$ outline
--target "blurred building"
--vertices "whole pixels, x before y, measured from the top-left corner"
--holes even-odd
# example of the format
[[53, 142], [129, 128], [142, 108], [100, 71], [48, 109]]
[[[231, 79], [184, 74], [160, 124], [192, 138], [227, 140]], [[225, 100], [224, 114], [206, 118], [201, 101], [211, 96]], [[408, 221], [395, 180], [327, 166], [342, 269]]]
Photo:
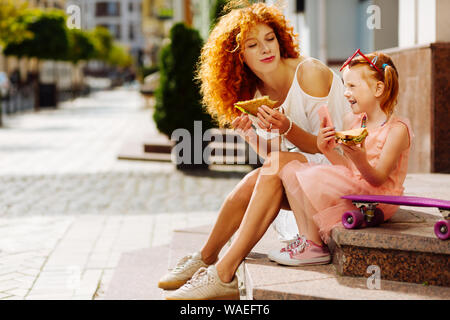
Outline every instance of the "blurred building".
[[158, 52], [162, 45], [164, 39], [167, 35], [173, 23], [173, 18], [174, 10], [173, 8], [174, 4], [172, 0], [142, 0], [142, 10], [141, 14], [142, 24], [142, 29], [144, 37], [144, 47], [143, 64], [147, 66], [156, 65], [158, 62]]
[[142, 5], [142, 0], [112, 0], [108, 1], [102, 0], [67, 0], [67, 6], [72, 5], [77, 5], [80, 9], [80, 21], [82, 29], [89, 30], [98, 26], [102, 26], [108, 29], [116, 41], [129, 48], [130, 52], [138, 61], [144, 46], [144, 39], [142, 31], [142, 23], [141, 19]]

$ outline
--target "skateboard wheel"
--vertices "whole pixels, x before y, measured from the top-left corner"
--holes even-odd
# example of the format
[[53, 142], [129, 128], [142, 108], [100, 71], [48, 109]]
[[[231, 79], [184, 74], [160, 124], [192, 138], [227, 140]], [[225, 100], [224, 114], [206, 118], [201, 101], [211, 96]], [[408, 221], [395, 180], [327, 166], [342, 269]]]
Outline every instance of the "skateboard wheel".
[[359, 227], [363, 224], [364, 220], [364, 215], [359, 211], [348, 211], [343, 214], [342, 219], [343, 226], [347, 229], [355, 229]]
[[450, 235], [450, 221], [448, 220], [441, 220], [436, 223], [434, 227], [434, 231], [436, 235], [439, 239], [444, 240], [448, 239]]
[[366, 220], [367, 227], [375, 227], [379, 225], [384, 222], [384, 213], [380, 208], [376, 208], [374, 211], [374, 215], [371, 221], [370, 222]]

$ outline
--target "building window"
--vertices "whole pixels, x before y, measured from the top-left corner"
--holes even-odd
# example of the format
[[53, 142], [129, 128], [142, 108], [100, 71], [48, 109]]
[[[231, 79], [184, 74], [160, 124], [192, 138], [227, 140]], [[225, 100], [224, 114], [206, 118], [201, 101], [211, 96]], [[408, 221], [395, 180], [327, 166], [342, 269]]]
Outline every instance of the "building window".
[[134, 40], [135, 38], [134, 26], [135, 25], [131, 24], [129, 26], [129, 40]]
[[305, 0], [296, 0], [296, 12], [299, 13], [304, 13], [305, 11]]
[[97, 3], [96, 4], [96, 17], [113, 16], [120, 16], [120, 3], [118, 2], [99, 2]]

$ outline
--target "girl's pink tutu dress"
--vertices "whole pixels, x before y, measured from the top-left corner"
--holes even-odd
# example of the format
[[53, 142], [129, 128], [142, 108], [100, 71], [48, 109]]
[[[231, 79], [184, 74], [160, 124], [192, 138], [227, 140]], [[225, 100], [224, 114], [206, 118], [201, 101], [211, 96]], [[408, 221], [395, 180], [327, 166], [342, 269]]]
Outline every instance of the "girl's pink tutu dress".
[[[332, 228], [341, 224], [341, 218], [344, 212], [355, 209], [350, 200], [341, 199], [342, 195], [357, 194], [378, 194], [403, 195], [403, 184], [407, 172], [409, 153], [413, 135], [409, 121], [392, 115], [387, 123], [375, 129], [370, 130], [365, 143], [368, 161], [375, 168], [377, 164], [386, 139], [393, 125], [401, 123], [407, 127], [410, 139], [409, 147], [402, 153], [395, 168], [383, 185], [376, 187], [368, 183], [363, 177], [352, 161], [348, 160], [348, 167], [341, 165], [322, 165], [311, 163], [302, 163], [296, 160], [291, 162], [284, 167], [280, 173], [285, 189], [298, 203], [297, 207], [301, 206], [308, 217], [313, 214], [313, 218], [319, 229], [320, 234], [324, 242], [328, 243]], [[379, 204], [379, 207], [384, 211], [385, 220], [390, 219], [397, 210], [399, 206]], [[356, 116], [351, 128], [360, 128], [364, 114]]]

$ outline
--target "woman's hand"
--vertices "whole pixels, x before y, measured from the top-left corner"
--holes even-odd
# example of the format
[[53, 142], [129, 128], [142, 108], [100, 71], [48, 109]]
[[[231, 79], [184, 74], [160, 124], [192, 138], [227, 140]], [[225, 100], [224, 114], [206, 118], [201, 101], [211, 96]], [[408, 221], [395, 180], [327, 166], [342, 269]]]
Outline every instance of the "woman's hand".
[[335, 141], [335, 128], [333, 127], [326, 127], [326, 119], [323, 119], [321, 123], [321, 124], [317, 138], [317, 146], [318, 148], [323, 154], [331, 152], [334, 148], [336, 144]]
[[275, 110], [265, 105], [258, 108], [258, 113], [257, 115], [259, 120], [258, 123], [259, 126], [267, 131], [274, 131], [278, 130], [278, 133], [281, 134], [285, 133], [290, 127], [290, 122], [288, 118], [277, 110]]
[[231, 124], [234, 130], [236, 130], [238, 134], [245, 136], [252, 127], [252, 122], [247, 114], [243, 113], [243, 114], [233, 120]]

